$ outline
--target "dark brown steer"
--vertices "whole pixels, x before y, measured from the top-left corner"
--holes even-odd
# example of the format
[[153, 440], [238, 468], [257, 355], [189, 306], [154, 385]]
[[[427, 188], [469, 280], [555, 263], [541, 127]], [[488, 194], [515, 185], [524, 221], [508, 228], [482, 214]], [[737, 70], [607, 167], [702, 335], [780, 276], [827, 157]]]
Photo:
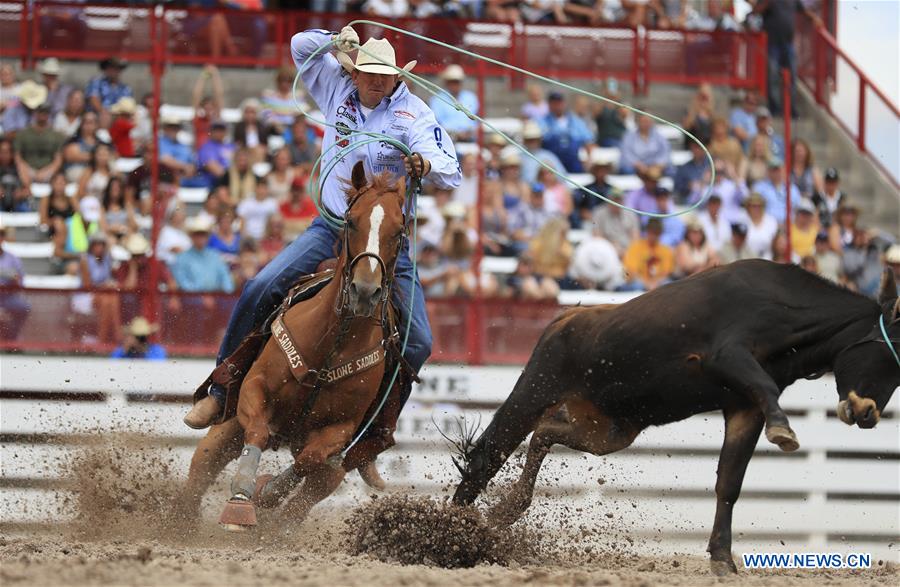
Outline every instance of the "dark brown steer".
[[900, 381], [900, 306], [893, 274], [886, 272], [878, 302], [837, 286], [799, 268], [752, 259], [716, 268], [645, 294], [622, 305], [572, 309], [559, 317], [547, 328], [512, 392], [469, 452], [454, 502], [471, 504], [527, 435], [534, 430], [523, 472], [512, 492], [491, 512], [499, 523], [513, 523], [531, 503], [536, 476], [550, 447], [556, 443], [601, 456], [628, 447], [644, 428], [678, 421], [702, 412], [721, 409], [725, 417], [725, 437], [719, 460], [716, 514], [709, 546], [714, 573], [737, 572], [731, 556], [731, 518], [747, 466], [764, 426], [768, 440], [789, 451], [800, 446], [778, 401], [781, 391], [798, 379], [834, 371], [840, 400], [838, 412], [843, 421], [864, 428], [874, 427]]

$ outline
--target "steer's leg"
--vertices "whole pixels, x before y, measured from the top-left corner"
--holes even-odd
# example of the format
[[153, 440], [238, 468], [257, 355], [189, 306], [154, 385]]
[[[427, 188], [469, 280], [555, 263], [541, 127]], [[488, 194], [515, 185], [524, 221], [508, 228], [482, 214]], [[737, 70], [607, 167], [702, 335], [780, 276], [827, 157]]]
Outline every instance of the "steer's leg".
[[724, 575], [737, 572], [731, 553], [732, 539], [731, 529], [733, 507], [739, 496], [746, 468], [751, 458], [765, 420], [762, 413], [754, 406], [736, 408], [728, 408], [724, 409], [725, 421], [725, 435], [718, 465], [716, 489], [717, 504], [714, 524], [708, 547], [711, 559], [711, 570], [718, 575]]
[[627, 448], [641, 430], [631, 424], [610, 418], [601, 413], [593, 403], [585, 399], [577, 398], [551, 408], [545, 413], [532, 438], [522, 474], [511, 490], [491, 511], [489, 515], [496, 523], [511, 524], [518, 520], [531, 504], [536, 480], [543, 460], [554, 444], [561, 444], [570, 448], [600, 456]]
[[704, 363], [704, 367], [717, 375], [725, 387], [743, 394], [756, 404], [765, 418], [766, 436], [768, 441], [779, 446], [783, 451], [790, 452], [799, 449], [799, 443], [795, 434], [791, 428], [787, 417], [777, 401], [781, 390], [748, 350], [739, 346], [733, 345], [718, 350], [708, 362]]

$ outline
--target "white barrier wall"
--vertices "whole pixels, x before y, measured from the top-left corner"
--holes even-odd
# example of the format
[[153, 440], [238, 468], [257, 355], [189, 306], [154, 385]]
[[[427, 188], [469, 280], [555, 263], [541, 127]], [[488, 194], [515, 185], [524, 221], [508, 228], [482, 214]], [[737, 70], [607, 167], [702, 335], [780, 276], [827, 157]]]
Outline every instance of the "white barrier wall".
[[[900, 563], [900, 438], [895, 397], [880, 425], [871, 431], [848, 427], [832, 414], [838, 398], [832, 378], [801, 382], [787, 389], [781, 400], [802, 443], [799, 452], [786, 455], [762, 440], [749, 467], [734, 518], [735, 551], [867, 552]], [[178, 360], [163, 362], [121, 361], [93, 358], [42, 358], [0, 355], [0, 484], [8, 498], [0, 500], [0, 523], [41, 523], [59, 520], [58, 505], [67, 498], [66, 490], [50, 489], [64, 470], [64, 464], [85, 437], [104, 429], [147, 433], [172, 458], [176, 469], [186, 473], [194, 441], [204, 433], [190, 430], [181, 423], [193, 389], [213, 367], [212, 361]], [[562, 449], [548, 459], [537, 486], [551, 492], [535, 501], [569, 499], [601, 526], [605, 513], [614, 512], [619, 526], [639, 535], [664, 538], [653, 545], [658, 551], [679, 550], [701, 555], [713, 520], [715, 474], [723, 427], [720, 413], [710, 413], [644, 432], [630, 449], [607, 457], [587, 457]], [[510, 392], [519, 373], [519, 368], [428, 365], [398, 425], [398, 445], [378, 460], [390, 484], [438, 494], [457, 479], [446, 444], [432, 423], [453, 431], [460, 416], [486, 427], [496, 407]], [[263, 470], [276, 471], [289, 464], [287, 450], [263, 455]]]

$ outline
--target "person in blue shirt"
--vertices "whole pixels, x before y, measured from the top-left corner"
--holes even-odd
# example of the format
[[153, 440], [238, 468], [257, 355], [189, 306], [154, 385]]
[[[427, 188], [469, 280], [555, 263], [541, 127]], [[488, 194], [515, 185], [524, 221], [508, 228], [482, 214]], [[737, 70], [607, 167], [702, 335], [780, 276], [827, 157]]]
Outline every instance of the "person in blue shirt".
[[[662, 232], [659, 239], [662, 244], [674, 248], [684, 238], [685, 226], [681, 216], [670, 216], [659, 219], [662, 225]], [[672, 205], [671, 192], [667, 187], [661, 186], [656, 187], [656, 200], [654, 208], [652, 211], [661, 214], [670, 214], [676, 211]], [[649, 217], [644, 216], [644, 223], [645, 227]]]
[[556, 170], [562, 171], [565, 167], [555, 154], [541, 147], [543, 134], [537, 122], [530, 120], [524, 123], [522, 132], [523, 142], [526, 149], [535, 159], [525, 156], [521, 156], [521, 179], [528, 184], [534, 183], [537, 179], [541, 164], [544, 163]]
[[754, 90], [747, 90], [743, 97], [741, 104], [731, 110], [729, 117], [729, 125], [734, 135], [741, 143], [745, 151], [749, 146], [750, 140], [757, 134], [756, 116], [756, 112], [759, 105], [759, 100], [758, 93]]
[[[369, 39], [357, 53], [355, 62], [347, 53], [359, 47], [359, 37], [352, 27], [346, 26], [338, 33], [315, 29], [295, 34], [291, 41], [291, 54], [308, 92], [329, 124], [321, 144], [325, 153], [333, 144], [341, 148], [358, 141], [368, 141], [363, 147], [344, 153], [322, 186], [321, 202], [332, 214], [341, 217], [347, 209], [344, 179], [350, 178], [354, 164], [362, 162], [368, 177], [383, 171], [395, 177], [424, 177], [439, 189], [452, 190], [460, 185], [461, 173], [452, 139], [426, 104], [412, 93], [399, 75], [414, 68], [416, 61], [397, 68], [394, 49], [387, 40]], [[245, 285], [234, 309], [217, 357], [219, 364], [236, 350], [247, 335], [273, 311], [299, 277], [313, 273], [321, 262], [331, 257], [341, 235], [320, 217], [316, 217], [307, 230], [285, 248]], [[409, 257], [409, 241], [404, 238], [395, 268], [393, 294], [400, 301], [398, 322], [405, 326], [409, 321], [409, 337], [404, 355], [414, 370], [418, 371], [431, 353], [432, 338], [422, 288]], [[206, 428], [222, 413], [227, 389], [215, 382], [209, 388], [209, 395], [199, 400], [184, 418], [185, 425], [195, 428]], [[415, 156], [409, 157], [392, 145], [382, 142], [372, 142], [356, 130], [384, 133], [404, 143]], [[402, 402], [406, 400], [411, 390], [409, 385], [404, 391]], [[412, 315], [407, 298], [412, 289]]]
[[186, 251], [178, 254], [172, 264], [171, 271], [180, 291], [189, 292], [215, 292], [232, 293], [234, 289], [233, 281], [227, 266], [219, 253], [208, 246], [211, 229], [211, 222], [207, 217], [198, 215], [188, 221], [186, 228], [191, 240], [192, 247]]
[[231, 164], [235, 148], [234, 144], [227, 140], [227, 124], [221, 120], [216, 120], [211, 123], [209, 138], [198, 151], [197, 160], [201, 176], [206, 180], [206, 187], [211, 188], [221, 182], [226, 175]]
[[188, 187], [205, 187], [206, 178], [197, 175], [197, 159], [193, 150], [190, 146], [179, 142], [177, 136], [182, 124], [177, 118], [168, 115], [162, 115], [160, 119], [161, 133], [159, 139], [158, 148], [159, 162], [173, 173], [178, 179], [181, 186]]
[[622, 140], [619, 170], [621, 174], [641, 174], [655, 169], [665, 174], [670, 166], [670, 154], [671, 148], [668, 141], [659, 131], [654, 120], [647, 115], [638, 115], [637, 120], [637, 129], [626, 132]]
[[125, 328], [125, 338], [124, 343], [113, 351], [110, 358], [116, 358], [156, 360], [164, 360], [167, 356], [165, 349], [159, 344], [149, 342], [149, 337], [160, 328], [156, 325], [151, 325], [145, 317], [137, 316]]
[[[786, 218], [786, 206], [787, 200], [785, 184], [785, 173], [783, 161], [774, 157], [769, 161], [767, 177], [754, 183], [750, 190], [761, 195], [766, 200], [766, 210], [780, 225], [784, 223]], [[799, 206], [801, 199], [801, 193], [797, 186], [791, 183], [790, 190], [792, 207]]]
[[566, 171], [570, 173], [580, 173], [584, 170], [579, 157], [579, 151], [584, 147], [592, 145], [594, 137], [583, 120], [574, 114], [568, 109], [564, 95], [558, 92], [551, 92], [548, 97], [549, 112], [540, 122], [543, 135], [543, 147], [556, 155], [563, 164]]
[[683, 203], [687, 201], [692, 192], [695, 192], [699, 187], [709, 169], [709, 162], [704, 151], [702, 146], [691, 139], [687, 144], [692, 155], [691, 159], [677, 168], [674, 178], [674, 192], [679, 202]]
[[125, 62], [116, 57], [110, 57], [101, 61], [99, 66], [103, 74], [90, 80], [85, 90], [85, 94], [88, 101], [88, 109], [98, 113], [108, 109], [122, 98], [132, 96], [132, 89], [120, 81], [121, 72], [127, 67]]
[[463, 112], [457, 109], [452, 105], [455, 100], [468, 111], [479, 115], [479, 102], [477, 96], [471, 91], [462, 89], [465, 73], [462, 67], [456, 64], [451, 64], [440, 74], [445, 86], [445, 95], [440, 97], [434, 96], [429, 100], [429, 105], [438, 123], [449, 132], [454, 141], [461, 142], [472, 142], [476, 141], [477, 125], [475, 120], [471, 119]]

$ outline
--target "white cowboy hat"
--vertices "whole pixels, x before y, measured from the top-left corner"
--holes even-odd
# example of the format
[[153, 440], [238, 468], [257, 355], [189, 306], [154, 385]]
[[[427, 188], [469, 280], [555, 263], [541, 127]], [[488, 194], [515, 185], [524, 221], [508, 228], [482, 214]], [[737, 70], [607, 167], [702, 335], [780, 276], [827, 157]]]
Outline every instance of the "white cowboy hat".
[[456, 64], [450, 64], [440, 75], [441, 79], [445, 81], [462, 81], [465, 77], [465, 73], [463, 69], [460, 65]]
[[540, 126], [535, 122], [530, 120], [524, 123], [522, 134], [523, 134], [523, 140], [538, 139], [542, 138], [542, 132]]
[[[335, 56], [348, 73], [355, 69], [367, 73], [390, 75], [395, 75], [399, 73], [394, 49], [387, 40], [370, 38], [361, 46], [354, 63], [348, 54], [338, 51]], [[418, 61], [410, 61], [400, 69], [404, 72], [410, 72], [415, 66]]]
[[160, 326], [151, 323], [145, 318], [141, 316], [138, 316], [131, 321], [125, 328], [126, 333], [130, 334], [135, 337], [148, 336], [158, 331]]
[[51, 57], [42, 61], [36, 68], [39, 73], [46, 75], [60, 75], [61, 69], [58, 59]]
[[185, 229], [188, 234], [203, 233], [210, 233], [213, 226], [212, 221], [205, 215], [197, 215], [187, 220]]
[[113, 114], [134, 114], [137, 108], [137, 104], [133, 97], [123, 97], [111, 106], [110, 111]]
[[36, 109], [44, 103], [47, 99], [48, 91], [45, 86], [38, 84], [31, 80], [25, 80], [20, 86], [17, 93], [20, 100], [28, 109], [32, 110]]
[[125, 239], [124, 245], [126, 250], [132, 255], [144, 255], [148, 253], [150, 249], [150, 245], [146, 238], [141, 233], [133, 233]]

